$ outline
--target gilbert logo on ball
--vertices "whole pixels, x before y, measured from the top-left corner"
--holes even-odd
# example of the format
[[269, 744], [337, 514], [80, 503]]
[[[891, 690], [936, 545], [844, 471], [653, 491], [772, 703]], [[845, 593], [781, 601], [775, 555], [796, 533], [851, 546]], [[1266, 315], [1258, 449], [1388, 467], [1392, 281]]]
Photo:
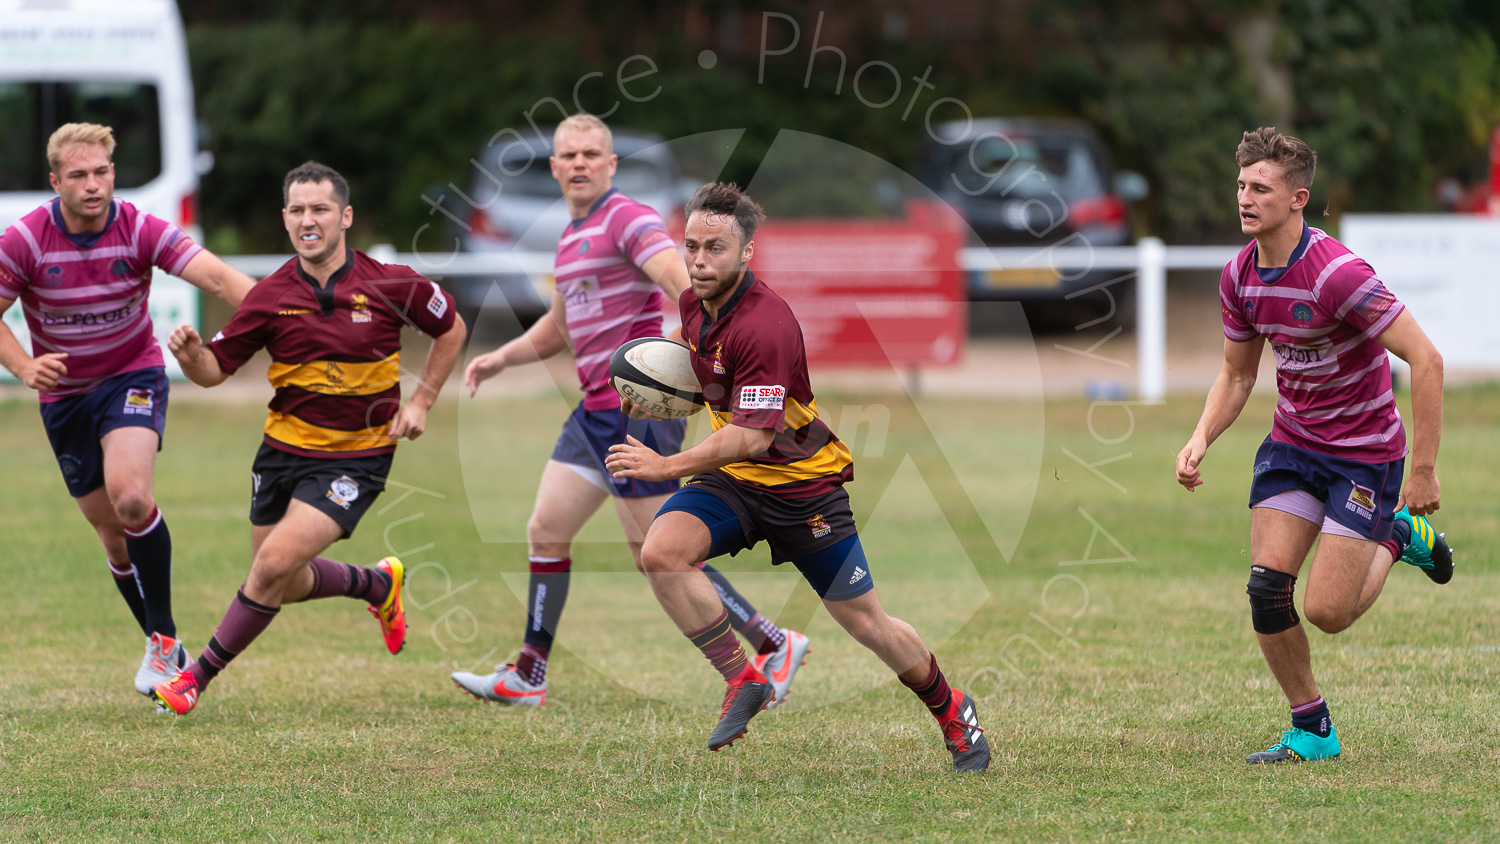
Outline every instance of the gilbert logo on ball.
[[663, 418], [682, 418], [698, 412], [704, 407], [701, 387], [691, 366], [691, 351], [684, 345], [660, 337], [648, 337], [628, 341], [613, 353], [609, 365], [610, 382], [620, 395], [650, 415]]

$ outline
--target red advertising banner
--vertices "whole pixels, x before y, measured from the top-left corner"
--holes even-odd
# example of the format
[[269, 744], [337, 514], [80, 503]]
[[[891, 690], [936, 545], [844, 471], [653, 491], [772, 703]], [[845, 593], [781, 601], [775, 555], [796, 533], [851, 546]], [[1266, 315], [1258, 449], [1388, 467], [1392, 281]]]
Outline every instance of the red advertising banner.
[[961, 359], [967, 331], [966, 299], [958, 258], [963, 239], [960, 219], [944, 206], [913, 202], [904, 219], [770, 220], [758, 227], [751, 266], [791, 306], [800, 321], [811, 365], [894, 365], [903, 367], [956, 363]]

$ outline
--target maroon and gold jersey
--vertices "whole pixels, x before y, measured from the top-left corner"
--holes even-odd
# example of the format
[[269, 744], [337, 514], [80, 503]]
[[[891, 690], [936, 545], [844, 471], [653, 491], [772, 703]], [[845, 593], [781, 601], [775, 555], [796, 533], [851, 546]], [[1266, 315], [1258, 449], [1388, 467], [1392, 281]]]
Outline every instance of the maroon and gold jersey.
[[714, 431], [730, 424], [753, 429], [773, 429], [776, 435], [766, 452], [718, 470], [744, 485], [799, 498], [826, 493], [853, 478], [852, 457], [847, 447], [818, 416], [816, 401], [811, 391], [802, 331], [788, 304], [748, 270], [740, 286], [712, 322], [691, 290], [684, 291], [679, 301], [684, 339], [693, 351], [692, 365], [700, 382]]
[[226, 328], [207, 345], [223, 371], [232, 374], [263, 347], [272, 356], [268, 377], [275, 390], [265, 428], [265, 444], [280, 450], [309, 457], [338, 458], [388, 454], [396, 447], [386, 428], [400, 407], [400, 364], [401, 330], [406, 324], [436, 338], [454, 325], [455, 314], [452, 296], [407, 266], [382, 264], [351, 248], [343, 265], [323, 287], [303, 271], [296, 257], [252, 287]]

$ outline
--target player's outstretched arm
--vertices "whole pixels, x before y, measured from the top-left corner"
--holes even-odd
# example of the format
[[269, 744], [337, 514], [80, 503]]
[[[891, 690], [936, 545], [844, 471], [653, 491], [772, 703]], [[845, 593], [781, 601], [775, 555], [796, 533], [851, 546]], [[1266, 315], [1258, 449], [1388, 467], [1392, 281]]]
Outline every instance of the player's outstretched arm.
[[641, 269], [652, 281], [660, 287], [672, 303], [678, 302], [682, 294], [690, 285], [689, 273], [682, 255], [676, 248], [660, 251], [646, 260]]
[[[28, 388], [39, 391], [47, 391], [56, 387], [59, 379], [67, 374], [65, 361], [68, 355], [64, 353], [48, 353], [35, 358], [28, 355], [8, 327], [0, 321], [0, 363]], [[15, 302], [11, 299], [0, 298], [0, 315], [4, 314]]]
[[1408, 310], [1402, 312], [1377, 339], [1382, 346], [1408, 363], [1411, 368], [1411, 391], [1413, 422], [1413, 436], [1410, 454], [1411, 472], [1402, 489], [1401, 500], [1416, 515], [1427, 515], [1440, 509], [1440, 486], [1434, 469], [1440, 443], [1443, 408], [1444, 359]]
[[449, 330], [435, 339], [429, 352], [418, 384], [410, 401], [404, 404], [389, 424], [388, 433], [394, 439], [406, 438], [412, 440], [419, 438], [425, 431], [427, 412], [435, 402], [457, 359], [468, 330], [463, 320], [455, 314], [455, 320]]
[[730, 424], [712, 433], [700, 443], [675, 455], [664, 457], [627, 434], [627, 443], [612, 445], [605, 466], [616, 478], [635, 478], [647, 481], [659, 481], [690, 476], [741, 461], [765, 451], [774, 439], [775, 431], [771, 429], [753, 429]]
[[567, 348], [567, 339], [564, 327], [565, 303], [560, 292], [554, 291], [549, 311], [520, 336], [492, 351], [478, 356], [471, 360], [465, 369], [464, 382], [472, 399], [482, 382], [497, 375], [508, 367], [542, 360], [554, 356]]
[[1237, 419], [1252, 391], [1257, 377], [1264, 339], [1258, 338], [1243, 343], [1226, 338], [1223, 366], [1208, 394], [1203, 413], [1191, 438], [1176, 457], [1176, 474], [1178, 483], [1191, 492], [1203, 483], [1199, 466], [1209, 446]]
[[255, 282], [250, 277], [229, 265], [220, 258], [207, 250], [202, 250], [190, 260], [180, 276], [196, 287], [221, 299], [237, 309]]
[[185, 375], [193, 382], [204, 387], [212, 387], [224, 382], [228, 377], [219, 366], [218, 360], [206, 347], [196, 329], [188, 325], [183, 325], [175, 330], [168, 341], [168, 348], [178, 361]]

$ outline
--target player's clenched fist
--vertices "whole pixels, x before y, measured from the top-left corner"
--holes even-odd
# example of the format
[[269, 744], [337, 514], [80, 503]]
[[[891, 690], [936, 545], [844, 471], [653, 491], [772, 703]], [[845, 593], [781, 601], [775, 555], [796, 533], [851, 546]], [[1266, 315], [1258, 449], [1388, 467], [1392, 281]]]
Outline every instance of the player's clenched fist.
[[182, 325], [173, 332], [168, 341], [169, 349], [178, 360], [190, 360], [196, 358], [203, 347], [202, 339], [196, 329], [189, 325]]
[[18, 374], [22, 383], [29, 388], [42, 392], [49, 391], [55, 388], [62, 377], [66, 376], [68, 370], [63, 361], [69, 356], [65, 353], [47, 353], [34, 358], [22, 366]]

